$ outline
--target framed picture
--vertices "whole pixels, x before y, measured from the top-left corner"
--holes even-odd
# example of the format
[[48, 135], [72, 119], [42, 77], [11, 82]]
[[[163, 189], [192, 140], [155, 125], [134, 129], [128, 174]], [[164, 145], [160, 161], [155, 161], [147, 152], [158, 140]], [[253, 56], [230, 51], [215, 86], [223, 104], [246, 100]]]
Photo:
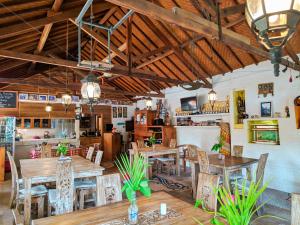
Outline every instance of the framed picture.
[[39, 101], [47, 101], [48, 100], [48, 96], [46, 95], [39, 95]]
[[28, 100], [33, 101], [38, 101], [39, 100], [39, 96], [36, 94], [28, 94]]
[[123, 107], [123, 118], [127, 118], [127, 107]]
[[72, 96], [72, 102], [79, 102], [80, 100], [79, 96]]
[[51, 102], [56, 102], [56, 96], [50, 95], [48, 97], [48, 101]]
[[118, 107], [118, 118], [122, 118], [122, 107]]
[[261, 117], [271, 117], [272, 115], [272, 103], [270, 102], [261, 102]]
[[112, 107], [113, 118], [118, 118], [117, 107]]
[[19, 96], [19, 100], [22, 100], [20, 101], [24, 100], [28, 100], [28, 93], [20, 93]]

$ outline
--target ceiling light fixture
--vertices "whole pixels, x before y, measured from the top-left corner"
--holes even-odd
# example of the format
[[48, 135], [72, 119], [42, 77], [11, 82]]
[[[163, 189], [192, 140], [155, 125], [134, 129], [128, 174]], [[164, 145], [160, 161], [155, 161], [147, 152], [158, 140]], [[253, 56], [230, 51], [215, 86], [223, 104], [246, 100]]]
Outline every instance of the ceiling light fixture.
[[293, 35], [295, 31], [300, 18], [300, 0], [247, 0], [246, 9], [246, 19], [249, 25], [252, 30], [257, 36], [260, 42], [270, 51], [271, 59], [271, 63], [274, 64], [274, 72], [275, 76], [279, 76], [279, 64], [282, 56], [281, 49], [286, 43], [289, 38]]

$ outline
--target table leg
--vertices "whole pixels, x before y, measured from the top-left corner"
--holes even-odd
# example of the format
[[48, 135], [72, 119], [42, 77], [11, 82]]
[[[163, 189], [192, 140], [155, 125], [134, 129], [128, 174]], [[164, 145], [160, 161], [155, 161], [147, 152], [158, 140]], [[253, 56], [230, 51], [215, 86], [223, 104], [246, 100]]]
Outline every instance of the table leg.
[[101, 204], [100, 195], [101, 195], [100, 191], [101, 187], [101, 183], [100, 179], [101, 175], [97, 175], [99, 176], [96, 176], [96, 206], [100, 206]]
[[230, 190], [230, 176], [229, 178], [230, 173], [225, 167], [223, 170], [223, 184], [227, 191], [230, 192], [231, 188]]
[[31, 179], [29, 178], [24, 178], [25, 193], [24, 198], [24, 221], [25, 225], [29, 225], [30, 224], [31, 210]]
[[247, 179], [248, 181], [252, 181], [252, 165], [248, 166], [246, 169], [247, 175]]
[[177, 172], [177, 176], [180, 176], [180, 156], [179, 151], [178, 149], [176, 156], [176, 162]]
[[193, 198], [195, 199], [196, 197], [197, 191], [198, 179], [198, 175], [200, 171], [200, 168], [198, 163], [193, 163], [195, 162], [190, 161], [191, 169], [192, 185]]

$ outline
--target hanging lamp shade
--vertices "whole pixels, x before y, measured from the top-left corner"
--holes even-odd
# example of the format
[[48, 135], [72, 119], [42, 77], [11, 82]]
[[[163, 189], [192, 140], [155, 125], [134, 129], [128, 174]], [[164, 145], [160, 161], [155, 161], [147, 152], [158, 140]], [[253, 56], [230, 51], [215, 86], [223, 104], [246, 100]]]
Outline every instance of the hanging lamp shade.
[[64, 105], [66, 112], [69, 106], [70, 106], [72, 102], [72, 98], [71, 95], [68, 94], [68, 93], [64, 93], [66, 94], [63, 94], [61, 98], [61, 103]]
[[145, 102], [147, 109], [151, 109], [152, 107], [152, 98], [150, 97], [148, 97], [144, 99], [145, 101]]
[[247, 0], [245, 17], [251, 29], [257, 36], [259, 40], [266, 48], [270, 50], [271, 56], [271, 61], [275, 66], [275, 75], [278, 76], [279, 74], [279, 66], [281, 55], [281, 48], [294, 33], [300, 18], [300, 0]]
[[81, 94], [83, 99], [88, 100], [89, 103], [96, 103], [99, 99], [101, 95], [101, 89], [96, 76], [92, 73], [89, 73], [85, 78], [81, 80], [82, 84], [81, 90]]
[[52, 110], [52, 106], [49, 104], [48, 103], [45, 107], [45, 111], [47, 112], [51, 112]]

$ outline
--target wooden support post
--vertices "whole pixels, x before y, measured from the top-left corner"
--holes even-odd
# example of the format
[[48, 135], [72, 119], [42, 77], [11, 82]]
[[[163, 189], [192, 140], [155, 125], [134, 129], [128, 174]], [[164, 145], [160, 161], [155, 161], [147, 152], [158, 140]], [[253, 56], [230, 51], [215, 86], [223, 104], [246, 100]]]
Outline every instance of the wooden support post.
[[0, 147], [0, 182], [3, 182], [5, 177], [5, 149], [4, 147]]
[[127, 34], [126, 38], [127, 46], [127, 55], [128, 59], [127, 63], [129, 70], [129, 74], [131, 74], [132, 68], [132, 22], [133, 16], [131, 16], [128, 18], [127, 25]]

